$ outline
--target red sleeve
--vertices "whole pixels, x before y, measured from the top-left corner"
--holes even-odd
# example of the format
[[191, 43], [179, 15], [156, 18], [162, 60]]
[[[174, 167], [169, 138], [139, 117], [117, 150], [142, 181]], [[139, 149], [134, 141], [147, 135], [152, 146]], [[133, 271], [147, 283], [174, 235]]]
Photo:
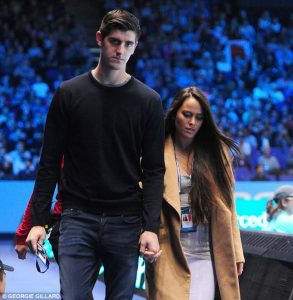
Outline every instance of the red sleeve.
[[[31, 196], [26, 208], [24, 215], [21, 222], [16, 231], [15, 237], [16, 241], [16, 244], [21, 245], [25, 245], [26, 243], [25, 242], [28, 234], [31, 228], [31, 208], [32, 196]], [[57, 200], [52, 211], [53, 214], [57, 215], [61, 215], [62, 209], [61, 198], [58, 194], [57, 196]]]
[[26, 208], [24, 215], [21, 222], [16, 231], [16, 244], [25, 245], [25, 241], [28, 234], [31, 228], [31, 208], [32, 196], [31, 196]]
[[58, 195], [56, 197], [57, 200], [53, 208], [52, 213], [55, 215], [61, 215], [62, 210], [61, 197], [58, 192]]
[[56, 202], [52, 211], [53, 214], [56, 215], [61, 215], [62, 209], [62, 203], [61, 205], [62, 199], [60, 193], [62, 189], [62, 181], [61, 183], [62, 174], [64, 166], [64, 155], [62, 158], [61, 166], [61, 170], [60, 177], [58, 183], [58, 192], [56, 198], [57, 201]]
[[[16, 231], [15, 237], [16, 239], [16, 244], [23, 245], [25, 245], [25, 241], [29, 232], [31, 228], [31, 214], [32, 206], [31, 208], [32, 202], [32, 194], [28, 203], [23, 217], [21, 222]], [[61, 215], [62, 209], [60, 192], [61, 190], [61, 179], [60, 177], [58, 184], [58, 193], [56, 197], [57, 200], [54, 206], [52, 213], [57, 215]], [[61, 172], [64, 166], [64, 157], [62, 157], [61, 168]]]

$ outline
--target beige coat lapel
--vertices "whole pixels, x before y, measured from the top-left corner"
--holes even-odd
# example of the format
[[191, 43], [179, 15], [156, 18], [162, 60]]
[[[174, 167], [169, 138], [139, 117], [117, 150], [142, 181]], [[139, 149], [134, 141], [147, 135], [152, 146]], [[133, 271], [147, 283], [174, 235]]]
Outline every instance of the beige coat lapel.
[[170, 136], [166, 139], [165, 146], [165, 162], [166, 168], [164, 182], [164, 198], [168, 203], [170, 205], [175, 209], [179, 216], [181, 214], [179, 193], [178, 180], [177, 170], [175, 158], [174, 147], [173, 142], [171, 137]]

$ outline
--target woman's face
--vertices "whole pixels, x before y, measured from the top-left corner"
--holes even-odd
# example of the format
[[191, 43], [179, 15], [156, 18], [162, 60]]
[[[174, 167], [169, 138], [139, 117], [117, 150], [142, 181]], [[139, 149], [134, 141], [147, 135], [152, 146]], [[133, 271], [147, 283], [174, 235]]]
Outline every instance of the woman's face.
[[176, 134], [176, 138], [186, 143], [186, 142], [191, 143], [201, 127], [203, 122], [203, 113], [199, 101], [192, 97], [188, 97], [190, 98], [186, 98], [177, 112], [175, 120]]

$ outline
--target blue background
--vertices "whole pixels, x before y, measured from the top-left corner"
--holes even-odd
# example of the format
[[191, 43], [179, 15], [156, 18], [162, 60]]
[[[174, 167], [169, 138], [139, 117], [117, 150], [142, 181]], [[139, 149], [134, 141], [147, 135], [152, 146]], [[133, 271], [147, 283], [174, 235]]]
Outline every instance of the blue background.
[[[278, 181], [258, 182], [240, 181], [242, 182], [236, 182], [235, 191], [236, 206], [238, 215], [239, 224], [240, 228], [245, 229], [261, 230], [262, 226], [265, 221], [265, 206], [266, 202], [274, 193], [278, 186], [288, 184], [292, 185], [293, 182]], [[20, 222], [33, 189], [34, 181], [0, 181], [0, 196], [1, 202], [0, 227], [0, 234], [2, 233], [9, 234], [14, 233]]]

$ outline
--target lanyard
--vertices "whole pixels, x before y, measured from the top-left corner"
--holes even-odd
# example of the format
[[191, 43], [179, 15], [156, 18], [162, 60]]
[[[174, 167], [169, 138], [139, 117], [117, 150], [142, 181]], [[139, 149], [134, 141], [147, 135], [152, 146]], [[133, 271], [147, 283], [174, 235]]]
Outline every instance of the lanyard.
[[[190, 232], [196, 232], [197, 230], [197, 228], [193, 226], [192, 218], [191, 209], [190, 207], [182, 208], [181, 206], [181, 227], [180, 231], [189, 233]], [[180, 167], [176, 154], [175, 144], [174, 146], [174, 150], [176, 166], [177, 169], [178, 181], [179, 195], [181, 191], [181, 174]], [[193, 159], [192, 161], [192, 170], [193, 168]]]
[[178, 184], [179, 192], [180, 195], [181, 189], [181, 175], [179, 163], [177, 159], [175, 147], [175, 144], [174, 147], [175, 159], [177, 171]]

